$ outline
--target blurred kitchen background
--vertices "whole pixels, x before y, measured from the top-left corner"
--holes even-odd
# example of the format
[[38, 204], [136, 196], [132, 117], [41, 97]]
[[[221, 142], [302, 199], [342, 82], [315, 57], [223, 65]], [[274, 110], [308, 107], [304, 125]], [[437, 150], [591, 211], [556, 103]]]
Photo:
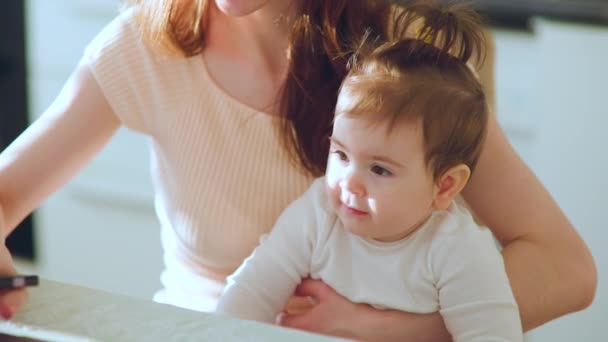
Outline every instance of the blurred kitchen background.
[[[608, 154], [605, 139], [608, 122], [608, 0], [479, 0], [472, 3], [487, 16], [496, 41], [496, 112], [511, 142], [553, 195], [591, 248], [599, 271], [599, 288], [594, 304], [586, 311], [561, 318], [527, 334], [527, 341], [607, 341], [608, 337], [606, 326], [608, 314], [608, 258], [606, 220], [603, 216], [608, 190]], [[153, 208], [153, 194], [148, 175], [147, 141], [144, 137], [121, 129], [100, 155], [68, 185], [50, 198], [27, 220], [9, 242], [22, 272], [35, 272], [44, 277], [148, 299], [160, 287], [159, 276], [162, 266], [158, 227]], [[65, 0], [61, 2], [42, 0], [3, 0], [0, 15], [0, 100], [4, 107], [0, 114], [0, 143], [2, 149], [30, 122], [43, 112], [57, 94], [82, 54], [84, 48], [97, 32], [116, 15], [119, 7], [119, 0]]]

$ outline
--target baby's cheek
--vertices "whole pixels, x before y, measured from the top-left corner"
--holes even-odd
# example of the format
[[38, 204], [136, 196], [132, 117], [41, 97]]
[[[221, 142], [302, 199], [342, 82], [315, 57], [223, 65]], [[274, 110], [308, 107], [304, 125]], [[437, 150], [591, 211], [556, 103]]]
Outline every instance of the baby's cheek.
[[335, 190], [338, 184], [338, 173], [335, 167], [332, 167], [332, 165], [331, 160], [327, 168], [325, 177], [326, 179], [326, 186], [331, 189]]
[[373, 214], [378, 214], [378, 202], [375, 197], [368, 197], [367, 202], [368, 207], [370, 212]]
[[336, 180], [334, 178], [333, 182], [329, 177], [326, 177], [326, 186], [325, 186], [328, 199], [328, 201], [333, 208], [335, 208], [339, 202], [340, 200], [340, 189]]

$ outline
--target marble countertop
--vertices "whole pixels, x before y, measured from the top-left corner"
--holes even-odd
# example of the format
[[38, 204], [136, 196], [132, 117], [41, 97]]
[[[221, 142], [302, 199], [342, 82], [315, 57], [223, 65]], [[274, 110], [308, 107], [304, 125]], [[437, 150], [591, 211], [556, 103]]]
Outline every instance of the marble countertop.
[[131, 342], [142, 341], [288, 341], [292, 342], [305, 341], [340, 341], [332, 338], [250, 321], [245, 321], [217, 315], [186, 310], [171, 306], [87, 288], [41, 279], [40, 285], [29, 289], [30, 298], [27, 304], [21, 309], [13, 320], [8, 322], [0, 322], [0, 332], [8, 332], [15, 335], [32, 337], [52, 341], [127, 341]]

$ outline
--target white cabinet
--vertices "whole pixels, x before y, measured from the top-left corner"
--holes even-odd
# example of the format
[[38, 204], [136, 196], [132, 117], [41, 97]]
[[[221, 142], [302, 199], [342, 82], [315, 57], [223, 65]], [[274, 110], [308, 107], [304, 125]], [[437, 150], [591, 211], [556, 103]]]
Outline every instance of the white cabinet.
[[608, 341], [608, 334], [606, 327], [608, 312], [608, 261], [606, 219], [603, 215], [607, 203], [605, 195], [608, 191], [608, 153], [606, 149], [606, 128], [608, 124], [608, 108], [605, 103], [608, 93], [608, 26], [602, 27], [570, 24], [539, 19], [535, 24], [540, 63], [535, 68], [540, 80], [537, 91], [539, 113], [542, 117], [539, 123], [533, 168], [575, 226], [592, 251], [599, 274], [599, 286], [594, 304], [588, 310], [559, 319], [532, 332], [530, 341]]
[[529, 162], [534, 159], [534, 145], [538, 128], [539, 113], [536, 98], [537, 85], [540, 83], [535, 69], [538, 64], [538, 49], [535, 35], [531, 32], [500, 29], [494, 29], [493, 33], [496, 43], [495, 84], [496, 98], [496, 114], [499, 121], [510, 141], [523, 159]]
[[608, 95], [608, 27], [588, 26], [536, 18], [533, 23], [533, 32], [495, 31], [497, 50], [497, 110], [500, 121], [512, 143], [557, 201], [588, 245], [594, 255], [599, 274], [599, 286], [594, 304], [587, 310], [558, 319], [528, 333], [526, 337], [529, 342], [558, 341], [608, 341], [608, 334], [605, 325], [608, 314], [608, 254], [605, 247], [608, 237], [602, 213], [606, 204], [605, 195], [608, 191], [608, 156], [605, 139], [608, 122], [608, 109], [604, 101]]
[[[35, 214], [36, 245], [39, 259], [33, 269], [44, 277], [101, 289], [150, 299], [152, 295], [160, 286], [159, 278], [162, 267], [159, 227], [153, 209], [153, 193], [149, 178], [147, 141], [143, 136], [121, 129], [97, 157], [71, 182], [48, 199]], [[56, 96], [81, 57], [88, 42], [118, 13], [120, 0], [72, 0], [59, 3], [45, 0], [27, 0], [26, 7], [27, 42], [30, 111], [30, 119], [34, 119], [43, 112]]]

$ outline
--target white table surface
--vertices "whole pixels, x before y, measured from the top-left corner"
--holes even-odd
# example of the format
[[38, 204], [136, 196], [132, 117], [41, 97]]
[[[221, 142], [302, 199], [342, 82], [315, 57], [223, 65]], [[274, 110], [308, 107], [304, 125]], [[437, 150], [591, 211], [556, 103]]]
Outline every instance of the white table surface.
[[175, 307], [78, 286], [41, 279], [40, 286], [29, 288], [30, 299], [10, 322], [0, 322], [0, 331], [57, 341], [224, 341], [340, 341], [327, 337], [255, 322], [245, 321], [217, 315], [186, 310]]

